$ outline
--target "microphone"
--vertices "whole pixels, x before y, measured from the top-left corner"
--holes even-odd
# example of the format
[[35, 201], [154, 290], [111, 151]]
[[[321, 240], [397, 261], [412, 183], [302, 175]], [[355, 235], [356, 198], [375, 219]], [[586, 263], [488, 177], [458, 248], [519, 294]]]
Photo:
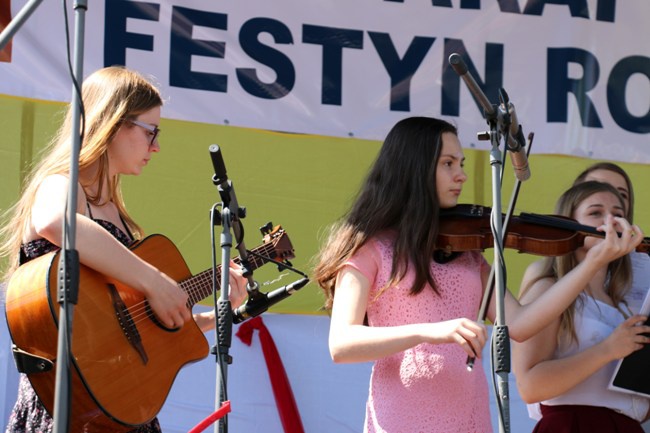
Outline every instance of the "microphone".
[[526, 181], [530, 176], [530, 171], [525, 150], [525, 140], [522, 129], [518, 122], [514, 105], [508, 101], [508, 97], [504, 89], [500, 89], [501, 104], [498, 106], [498, 110], [492, 105], [482, 90], [477, 84], [462, 58], [458, 53], [452, 53], [449, 57], [448, 61], [450, 65], [454, 70], [464, 81], [470, 91], [483, 108], [486, 119], [492, 119], [496, 116], [502, 121], [504, 116], [510, 116], [510, 126], [509, 131], [505, 131], [507, 147], [510, 152], [511, 159], [516, 178], [520, 181]]
[[214, 173], [213, 181], [216, 185], [220, 185], [224, 183], [228, 180], [226, 167], [221, 153], [220, 147], [215, 144], [209, 145], [209, 151], [211, 156], [212, 162], [214, 169]]
[[495, 113], [495, 109], [482, 90], [478, 85], [471, 74], [468, 70], [467, 66], [460, 55], [457, 53], [452, 53], [448, 59], [449, 63], [456, 73], [463, 79], [471, 93], [475, 96], [485, 112], [485, 117], [488, 118], [492, 117]]
[[[236, 246], [240, 253], [241, 264], [243, 271], [243, 276], [248, 279], [247, 290], [250, 296], [257, 296], [257, 284], [253, 279], [247, 252], [243, 239], [244, 230], [240, 220], [246, 216], [246, 209], [238, 205], [237, 198], [232, 183], [228, 178], [225, 163], [220, 148], [216, 143], [209, 146], [209, 150], [214, 170], [214, 174], [212, 178], [213, 184], [217, 186], [222, 200], [224, 208], [228, 208], [230, 212], [230, 217], [228, 221], [232, 228], [235, 236]], [[218, 223], [223, 225], [225, 221], [221, 218]]]
[[[516, 178], [521, 182], [529, 179], [531, 174], [525, 149], [525, 140], [521, 126], [518, 121], [514, 105], [510, 102], [507, 102], [507, 111], [506, 104], [502, 102], [499, 106], [500, 113], [509, 115], [510, 119], [510, 125], [509, 130], [505, 132], [507, 139], [507, 147], [510, 153], [511, 161]], [[505, 90], [501, 89], [504, 94]], [[505, 98], [507, 99], [507, 94]]]
[[250, 318], [258, 316], [266, 311], [270, 307], [288, 297], [298, 290], [303, 287], [309, 282], [309, 278], [302, 278], [302, 279], [268, 293], [256, 299], [250, 300], [243, 305], [233, 311], [233, 323], [236, 324], [240, 323]]

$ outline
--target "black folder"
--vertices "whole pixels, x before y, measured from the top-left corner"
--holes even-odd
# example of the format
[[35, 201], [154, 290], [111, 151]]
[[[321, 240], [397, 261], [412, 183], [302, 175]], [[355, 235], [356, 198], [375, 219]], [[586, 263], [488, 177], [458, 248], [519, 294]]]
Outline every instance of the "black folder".
[[[618, 391], [642, 395], [646, 397], [650, 397], [650, 344], [644, 344], [643, 348], [631, 354], [619, 361], [612, 378], [609, 388]], [[645, 324], [650, 326], [650, 319]]]
[[[643, 348], [629, 355], [618, 362], [615, 370], [609, 385], [609, 389], [617, 391], [635, 394], [645, 397], [650, 397], [650, 344], [644, 344]], [[650, 316], [650, 290], [649, 289], [639, 313]], [[650, 325], [650, 317], [645, 323], [645, 325]]]

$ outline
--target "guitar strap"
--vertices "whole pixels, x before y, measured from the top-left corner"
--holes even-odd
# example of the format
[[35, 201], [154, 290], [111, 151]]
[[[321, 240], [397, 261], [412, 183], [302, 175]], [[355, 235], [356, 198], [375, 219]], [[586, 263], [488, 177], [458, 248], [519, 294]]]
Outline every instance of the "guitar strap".
[[35, 355], [22, 350], [15, 345], [12, 345], [12, 351], [17, 369], [20, 373], [29, 374], [45, 372], [52, 370], [54, 362], [46, 358]]

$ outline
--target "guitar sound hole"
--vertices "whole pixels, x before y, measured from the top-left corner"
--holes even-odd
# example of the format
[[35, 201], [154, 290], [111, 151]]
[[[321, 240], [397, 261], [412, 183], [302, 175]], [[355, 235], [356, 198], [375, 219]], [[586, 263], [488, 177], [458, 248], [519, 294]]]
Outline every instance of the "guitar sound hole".
[[145, 301], [145, 304], [146, 312], [148, 316], [157, 326], [166, 331], [171, 332], [176, 332], [180, 330], [180, 327], [173, 328], [169, 327], [163, 323], [159, 320], [147, 301]]

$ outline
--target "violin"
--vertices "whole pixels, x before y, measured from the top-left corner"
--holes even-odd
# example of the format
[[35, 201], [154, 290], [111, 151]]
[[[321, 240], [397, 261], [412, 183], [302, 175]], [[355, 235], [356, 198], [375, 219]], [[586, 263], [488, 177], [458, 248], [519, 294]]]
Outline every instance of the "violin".
[[[530, 213], [522, 213], [518, 216], [512, 216], [509, 221], [508, 226], [503, 228], [505, 235], [503, 244], [505, 248], [512, 248], [519, 252], [543, 256], [560, 256], [570, 253], [583, 245], [586, 236], [605, 237], [604, 233], [599, 231], [594, 227], [582, 225], [575, 220], [567, 217], [556, 215], [542, 215]], [[439, 233], [436, 246], [446, 254], [457, 252], [475, 250], [483, 251], [494, 246], [494, 239], [491, 228], [491, 207], [469, 204], [460, 204], [452, 208], [441, 210], [440, 215]], [[636, 251], [650, 253], [650, 238], [645, 237], [641, 244], [637, 246]]]

